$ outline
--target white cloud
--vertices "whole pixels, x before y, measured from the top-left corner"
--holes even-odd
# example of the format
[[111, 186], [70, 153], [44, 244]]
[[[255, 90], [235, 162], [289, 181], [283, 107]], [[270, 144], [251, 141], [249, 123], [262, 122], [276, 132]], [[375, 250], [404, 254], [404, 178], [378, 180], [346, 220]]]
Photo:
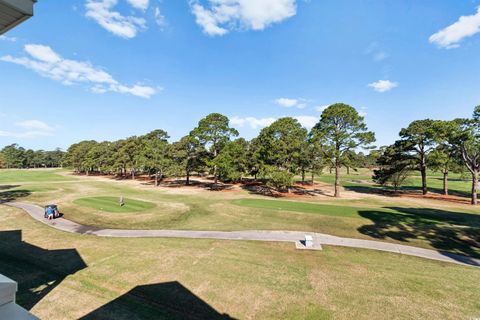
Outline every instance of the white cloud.
[[310, 129], [315, 126], [315, 125], [319, 120], [319, 118], [314, 116], [294, 116], [293, 118], [297, 119], [300, 123], [303, 126], [308, 129]]
[[228, 30], [219, 26], [216, 18], [214, 13], [206, 9], [198, 3], [192, 3], [191, 6], [192, 12], [196, 18], [196, 23], [200, 25], [205, 33], [212, 36], [223, 35], [229, 32]]
[[470, 37], [480, 32], [480, 7], [478, 7], [476, 14], [467, 16], [461, 16], [456, 22], [432, 35], [429, 39], [429, 42], [437, 44], [439, 47], [448, 49], [460, 47], [459, 43], [465, 38]]
[[274, 101], [277, 105], [288, 108], [295, 107], [299, 109], [303, 109], [307, 106], [306, 99], [301, 98], [297, 99], [287, 98], [279, 98]]
[[[124, 16], [118, 12], [111, 9], [117, 4], [118, 0], [87, 0], [86, 5], [86, 17], [92, 19], [105, 29], [117, 36], [125, 38], [131, 38], [135, 37], [138, 31], [146, 27], [146, 22], [143, 18], [132, 16]], [[142, 5], [145, 1], [135, 0], [129, 0], [130, 3], [138, 5]]]
[[161, 12], [161, 11], [160, 7], [156, 7], [154, 13], [155, 22], [161, 27], [163, 27], [166, 25], [166, 21], [165, 17]]
[[190, 0], [190, 4], [192, 12], [196, 18], [196, 22], [200, 25], [205, 33], [212, 36], [223, 35], [233, 30], [262, 30], [271, 25], [282, 21], [295, 15], [296, 13], [296, 0], [208, 0], [209, 8], [202, 5], [200, 0]]
[[398, 87], [398, 83], [394, 82], [392, 82], [389, 80], [381, 80], [368, 84], [368, 87], [370, 87], [374, 89], [375, 91], [380, 92], [386, 92], [391, 90], [396, 87]]
[[278, 119], [274, 118], [263, 118], [247, 117], [243, 118], [234, 116], [236, 117], [231, 117], [230, 123], [234, 126], [242, 127], [247, 126], [251, 127], [252, 129], [263, 128], [268, 126]]
[[54, 64], [59, 62], [62, 60], [60, 56], [56, 53], [48, 46], [30, 44], [26, 44], [24, 48], [26, 52], [36, 59], [44, 62]]
[[151, 87], [138, 84], [131, 86], [127, 86], [118, 82], [108, 73], [101, 68], [93, 66], [88, 62], [74, 60], [64, 59], [48, 46], [32, 44], [27, 44], [24, 49], [31, 56], [17, 58], [9, 55], [0, 57], [1, 61], [9, 62], [21, 65], [36, 72], [41, 75], [52, 79], [66, 85], [78, 84], [82, 83], [87, 84], [92, 92], [99, 93], [103, 93], [108, 91], [122, 93], [126, 93], [145, 98], [149, 98], [156, 93], [157, 90]]
[[38, 120], [24, 120], [26, 121], [21, 121], [16, 123], [15, 125], [22, 128], [29, 130], [36, 130], [49, 132], [54, 131], [54, 128], [42, 121]]
[[[270, 125], [274, 122], [280, 118], [268, 117], [264, 118], [248, 117], [236, 117], [232, 117], [230, 121], [233, 126], [242, 127], [248, 126], [253, 129], [260, 129], [266, 127]], [[312, 128], [318, 121], [318, 117], [310, 116], [294, 116], [291, 118], [297, 119], [300, 123], [300, 124], [308, 129]]]
[[9, 37], [4, 35], [0, 35], [0, 41], [4, 40], [2, 41], [16, 42], [17, 40], [17, 38], [13, 37]]
[[362, 117], [368, 116], [367, 115], [367, 108], [365, 107], [361, 107], [359, 112], [357, 113]]
[[27, 130], [22, 132], [0, 131], [0, 137], [25, 138], [34, 138], [52, 136], [55, 130], [56, 129], [40, 120], [26, 120], [15, 123], [15, 127], [16, 126], [25, 130]]
[[130, 5], [137, 9], [144, 10], [144, 11], [148, 8], [149, 4], [149, 0], [127, 0]]
[[292, 107], [297, 105], [298, 101], [297, 99], [283, 98], [279, 98], [275, 100], [275, 103], [281, 106], [286, 107]]

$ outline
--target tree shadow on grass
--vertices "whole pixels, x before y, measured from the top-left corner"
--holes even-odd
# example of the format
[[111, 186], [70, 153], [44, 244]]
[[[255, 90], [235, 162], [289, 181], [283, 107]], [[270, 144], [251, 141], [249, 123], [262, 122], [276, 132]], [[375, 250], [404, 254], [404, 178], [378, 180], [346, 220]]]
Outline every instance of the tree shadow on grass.
[[[318, 188], [314, 188], [311, 184], [299, 183], [298, 183], [291, 187], [290, 186], [290, 191], [295, 194], [297, 195], [312, 196], [316, 196], [320, 195], [329, 197], [333, 197], [333, 193]], [[306, 187], [305, 186], [305, 185], [310, 186], [310, 188]]]
[[50, 250], [41, 248], [23, 241], [22, 241], [22, 230], [0, 231], [0, 272], [18, 283], [17, 303], [29, 311], [41, 300], [67, 277], [87, 267], [87, 266], [79, 254], [76, 249], [68, 249]]
[[250, 194], [266, 196], [267, 197], [277, 198], [288, 197], [289, 195], [308, 196], [316, 196], [320, 195], [329, 197], [333, 197], [332, 194], [324, 190], [312, 187], [310, 188], [305, 187], [301, 184], [297, 184], [289, 188], [289, 190], [285, 190], [279, 191], [274, 188], [268, 186], [261, 182], [250, 183], [246, 183], [241, 185], [242, 189], [249, 192]]
[[213, 191], [219, 191], [230, 190], [234, 187], [232, 184], [222, 183], [220, 182], [216, 184], [212, 182], [201, 181], [190, 179], [189, 184], [186, 184], [186, 180], [180, 179], [174, 180], [165, 180], [160, 182], [160, 186], [165, 187], [173, 188], [192, 187], [202, 188], [203, 189]]
[[154, 320], [171, 319], [188, 319], [235, 320], [228, 315], [220, 313], [177, 281], [170, 282], [138, 286], [116, 299], [95, 310], [79, 319], [82, 320], [92, 320], [96, 319], [109, 320], [121, 320], [138, 319], [145, 320], [150, 319]]
[[[17, 189], [15, 190], [9, 190], [0, 192], [0, 204], [17, 200], [19, 198], [27, 197], [31, 194], [30, 190]], [[16, 186], [11, 186], [14, 187]]]
[[280, 198], [286, 196], [280, 192], [276, 191], [275, 189], [267, 186], [260, 183], [252, 183], [250, 184], [245, 184], [241, 186], [242, 189], [249, 192], [250, 194], [259, 195], [275, 198]]
[[20, 185], [0, 185], [0, 190], [7, 190], [15, 188], [20, 187]]
[[[366, 210], [360, 211], [358, 215], [371, 220], [373, 224], [361, 226], [357, 231], [377, 239], [391, 239], [403, 242], [408, 242], [414, 239], [421, 239], [430, 243], [430, 245], [446, 255], [457, 254], [475, 258], [480, 258], [480, 215], [425, 208], [413, 208], [387, 207], [388, 211]], [[471, 264], [478, 264], [477, 261]]]
[[[347, 190], [359, 193], [368, 194], [380, 194], [380, 195], [396, 197], [405, 194], [414, 193], [416, 192], [421, 193], [421, 187], [413, 186], [403, 186], [399, 188], [399, 192], [394, 192], [394, 188], [389, 186], [367, 185], [348, 185], [343, 187]], [[470, 192], [449, 188], [449, 195], [464, 198], [470, 198]], [[438, 195], [443, 195], [443, 189], [441, 188], [428, 187], [428, 192]]]

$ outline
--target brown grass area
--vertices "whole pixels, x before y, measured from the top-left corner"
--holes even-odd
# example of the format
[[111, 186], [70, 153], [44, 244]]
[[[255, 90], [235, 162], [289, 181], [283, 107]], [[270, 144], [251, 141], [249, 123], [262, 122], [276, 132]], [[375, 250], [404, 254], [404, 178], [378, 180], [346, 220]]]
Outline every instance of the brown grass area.
[[[126, 304], [125, 295], [138, 286], [159, 284], [176, 281], [216, 311], [240, 319], [321, 319], [325, 318], [346, 319], [413, 319], [467, 319], [477, 314], [480, 293], [477, 289], [480, 276], [478, 269], [374, 251], [333, 247], [326, 247], [320, 252], [298, 252], [289, 244], [240, 241], [161, 239], [118, 239], [76, 235], [57, 231], [32, 220], [21, 210], [0, 206], [0, 233], [6, 230], [22, 230], [24, 243], [52, 252], [56, 250], [75, 249], [87, 266], [57, 282], [52, 290], [35, 304], [31, 311], [42, 319], [77, 319], [120, 298], [116, 307], [111, 316], [101, 319], [163, 319], [159, 315], [170, 307], [162, 307], [161, 296], [153, 294], [134, 304]], [[0, 243], [0, 271], [20, 280], [19, 303], [23, 303], [28, 295], [30, 279], [40, 276], [38, 290], [44, 285], [38, 270], [48, 270], [50, 264], [55, 264], [60, 268], [69, 261], [60, 258], [49, 262], [47, 254], [25, 256], [15, 270], [7, 268], [13, 261], [5, 258], [5, 252], [12, 254], [11, 243]], [[35, 263], [35, 270], [24, 277], [19, 277], [30, 263]], [[160, 303], [151, 309], [149, 305], [151, 301]], [[183, 305], [185, 312], [190, 307]]]

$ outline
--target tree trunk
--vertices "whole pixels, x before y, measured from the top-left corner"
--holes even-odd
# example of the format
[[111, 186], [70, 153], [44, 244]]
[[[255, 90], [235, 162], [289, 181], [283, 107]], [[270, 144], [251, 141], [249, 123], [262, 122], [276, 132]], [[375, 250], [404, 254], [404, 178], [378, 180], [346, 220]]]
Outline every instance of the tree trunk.
[[131, 172], [132, 180], [136, 179], [135, 178], [135, 171], [133, 168]]
[[472, 187], [471, 200], [471, 204], [473, 205], [477, 205], [478, 201], [477, 202], [477, 197], [478, 179], [478, 172], [479, 171], [475, 170], [474, 171], [472, 174]]
[[186, 185], [190, 185], [190, 172], [188, 169], [186, 172]]
[[445, 170], [443, 173], [443, 191], [444, 195], [448, 195], [449, 194], [448, 185], [448, 174], [449, 174], [448, 170]]
[[314, 176], [315, 178], [314, 173], [312, 170], [311, 175], [311, 184], [313, 187], [314, 183]]
[[156, 172], [155, 175], [155, 187], [158, 187], [158, 172]]
[[423, 165], [421, 167], [422, 186], [422, 194], [425, 195], [428, 193], [427, 187], [426, 174], [426, 167], [427, 166]]
[[350, 167], [348, 166], [346, 167], [347, 171], [347, 175], [350, 175]]
[[[215, 163], [214, 168], [214, 184], [216, 185], [218, 181], [217, 172], [217, 166]], [[217, 151], [215, 147], [214, 149], [214, 159], [216, 159], [217, 155]]]
[[302, 169], [302, 184], [306, 183], [305, 182], [305, 171], [306, 170]]
[[332, 167], [329, 168], [329, 173], [332, 174]]
[[340, 197], [340, 165], [337, 163], [335, 167], [335, 196], [336, 198]]

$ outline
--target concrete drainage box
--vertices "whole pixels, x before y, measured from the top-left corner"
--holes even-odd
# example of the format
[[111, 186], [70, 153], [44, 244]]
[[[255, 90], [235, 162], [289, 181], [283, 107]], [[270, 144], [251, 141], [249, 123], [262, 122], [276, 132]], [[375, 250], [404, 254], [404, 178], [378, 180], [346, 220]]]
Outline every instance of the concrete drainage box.
[[322, 247], [320, 243], [315, 243], [315, 242], [312, 235], [305, 235], [305, 237], [303, 240], [299, 240], [295, 242], [296, 249], [303, 250], [322, 250]]

